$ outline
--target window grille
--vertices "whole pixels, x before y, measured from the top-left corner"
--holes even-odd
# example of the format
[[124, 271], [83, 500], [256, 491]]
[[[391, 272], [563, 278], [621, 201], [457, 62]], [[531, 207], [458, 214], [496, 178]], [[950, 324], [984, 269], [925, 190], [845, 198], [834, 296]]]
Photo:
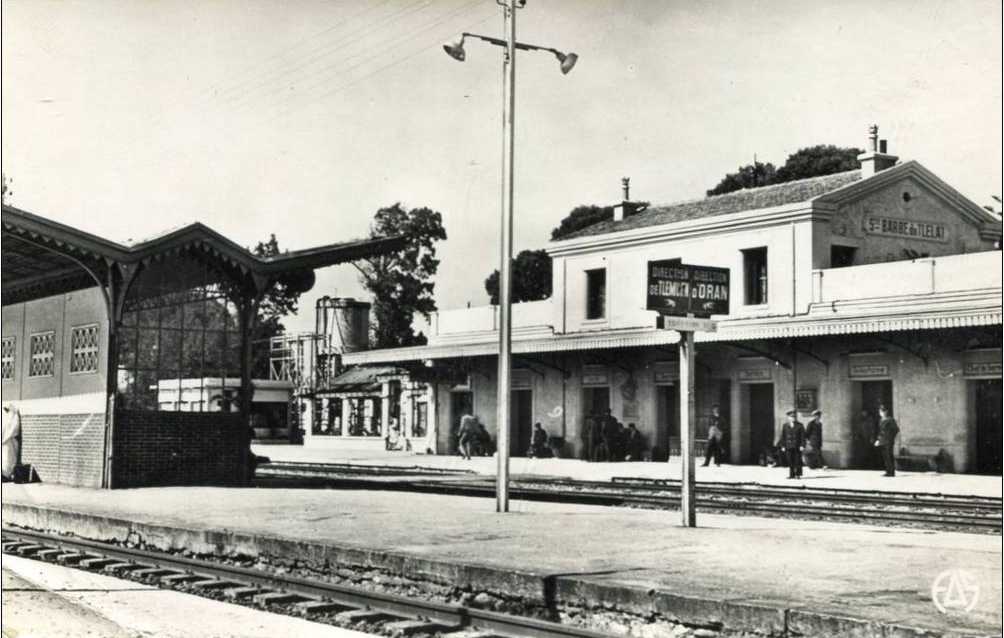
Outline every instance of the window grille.
[[29, 377], [45, 377], [54, 375], [54, 331], [48, 332], [30, 335], [30, 346]]
[[15, 356], [16, 350], [16, 337], [4, 337], [2, 340], [2, 346], [0, 346], [0, 379], [6, 381], [13, 380], [15, 375], [15, 366], [16, 360]]
[[98, 372], [99, 328], [97, 324], [82, 326], [71, 328], [71, 348], [72, 352], [70, 366], [70, 374]]

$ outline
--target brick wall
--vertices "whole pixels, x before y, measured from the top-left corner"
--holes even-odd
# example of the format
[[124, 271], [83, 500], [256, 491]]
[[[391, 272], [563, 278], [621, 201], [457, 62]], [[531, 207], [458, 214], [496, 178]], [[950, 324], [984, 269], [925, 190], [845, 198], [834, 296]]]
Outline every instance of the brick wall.
[[114, 485], [118, 488], [175, 485], [245, 485], [245, 462], [248, 449], [248, 428], [241, 425], [240, 414], [185, 412], [154, 412], [119, 410], [116, 415], [114, 455]]
[[85, 414], [41, 415], [22, 415], [22, 462], [31, 464], [43, 482], [59, 483], [76, 486], [101, 487], [105, 421], [103, 413]]

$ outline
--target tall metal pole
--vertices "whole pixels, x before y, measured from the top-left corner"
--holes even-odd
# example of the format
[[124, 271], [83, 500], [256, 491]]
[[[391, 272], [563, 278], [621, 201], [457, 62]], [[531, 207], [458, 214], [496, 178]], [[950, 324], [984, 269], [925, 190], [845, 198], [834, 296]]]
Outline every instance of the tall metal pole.
[[681, 488], [681, 502], [682, 526], [689, 527], [696, 527], [694, 446], [695, 432], [695, 408], [694, 375], [695, 369], [694, 332], [690, 330], [681, 331], [680, 352], [680, 407], [682, 475]]
[[505, 6], [507, 39], [505, 63], [503, 135], [504, 150], [501, 225], [501, 253], [500, 257], [498, 389], [497, 402], [497, 456], [496, 507], [498, 513], [509, 512], [509, 480], [511, 373], [511, 266], [513, 223], [514, 165], [514, 117], [515, 95], [516, 31], [516, 0], [507, 0]]

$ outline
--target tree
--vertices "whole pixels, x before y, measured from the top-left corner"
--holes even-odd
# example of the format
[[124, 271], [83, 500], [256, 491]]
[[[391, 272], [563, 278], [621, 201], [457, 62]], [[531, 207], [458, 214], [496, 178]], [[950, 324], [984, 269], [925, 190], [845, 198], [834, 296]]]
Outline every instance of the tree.
[[2, 179], [2, 195], [0, 195], [0, 200], [4, 204], [8, 204], [10, 198], [13, 194], [11, 187], [13, 180], [7, 178], [4, 171], [0, 176]]
[[743, 189], [788, 182], [801, 179], [831, 174], [861, 168], [857, 156], [864, 152], [857, 148], [845, 148], [832, 145], [818, 145], [800, 149], [788, 157], [784, 165], [777, 169], [770, 163], [755, 162], [738, 168], [737, 172], [728, 174], [712, 189], [706, 192], [708, 196], [719, 195]]
[[784, 165], [778, 169], [774, 177], [773, 183], [780, 183], [852, 170], [860, 168], [860, 163], [856, 157], [864, 152], [857, 148], [844, 148], [831, 145], [817, 145], [803, 148], [790, 155]]
[[602, 221], [613, 219], [614, 206], [580, 205], [572, 210], [566, 217], [562, 219], [558, 227], [554, 228], [551, 233], [551, 241], [559, 240], [577, 231]]
[[[520, 252], [512, 262], [512, 303], [541, 300], [548, 298], [552, 291], [552, 261], [545, 250], [525, 250]], [[497, 268], [485, 281], [485, 289], [491, 299], [491, 305], [499, 305], [499, 272]]]
[[436, 309], [433, 278], [438, 270], [439, 261], [436, 257], [436, 242], [447, 238], [440, 213], [424, 207], [407, 210], [399, 203], [377, 210], [371, 229], [371, 238], [405, 235], [408, 239], [407, 245], [395, 253], [372, 257], [354, 263], [360, 274], [360, 282], [373, 295], [372, 338], [374, 347], [381, 348], [421, 345], [426, 342], [425, 335], [415, 332], [412, 324], [416, 312], [427, 319]]
[[[285, 330], [282, 321], [284, 317], [297, 312], [300, 294], [290, 282], [277, 281], [260, 303], [252, 334], [253, 350], [252, 375], [255, 378], [269, 378], [269, 340]], [[266, 242], [258, 242], [252, 252], [259, 257], [272, 257], [282, 254], [274, 232]]]
[[735, 173], [728, 173], [713, 189], [706, 191], [707, 196], [719, 195], [747, 188], [753, 188], [773, 183], [776, 170], [773, 164], [754, 161], [755, 163], [739, 167]]

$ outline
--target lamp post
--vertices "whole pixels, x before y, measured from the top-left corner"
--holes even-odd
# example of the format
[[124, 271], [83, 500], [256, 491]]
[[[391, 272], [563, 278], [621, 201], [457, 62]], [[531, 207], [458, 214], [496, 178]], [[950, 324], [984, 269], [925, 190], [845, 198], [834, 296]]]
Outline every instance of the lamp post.
[[475, 38], [504, 48], [503, 139], [504, 152], [502, 190], [499, 301], [499, 339], [497, 417], [497, 459], [496, 504], [497, 512], [509, 512], [509, 473], [511, 366], [511, 267], [513, 223], [514, 163], [515, 50], [546, 51], [558, 57], [562, 73], [567, 74], [577, 62], [577, 54], [565, 53], [553, 48], [516, 42], [516, 9], [525, 6], [525, 0], [497, 0], [504, 10], [506, 40], [472, 33], [463, 33], [455, 40], [444, 44], [445, 52], [457, 61], [464, 61], [466, 56], [463, 46], [465, 38]]

